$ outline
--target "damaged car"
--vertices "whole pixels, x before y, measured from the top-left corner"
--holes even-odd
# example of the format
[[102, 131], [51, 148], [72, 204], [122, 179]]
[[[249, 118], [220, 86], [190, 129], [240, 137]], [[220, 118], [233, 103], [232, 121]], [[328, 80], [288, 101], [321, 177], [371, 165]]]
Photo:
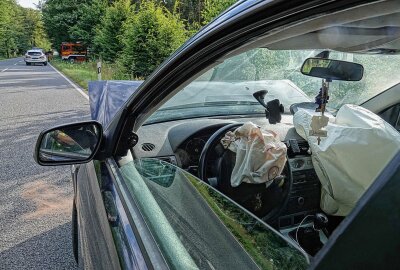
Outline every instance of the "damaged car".
[[397, 71], [400, 66], [400, 3], [396, 1], [267, 1], [249, 0], [238, 2], [191, 38], [144, 81], [96, 81], [89, 84], [91, 121], [59, 126], [44, 131], [39, 135], [34, 157], [43, 166], [71, 165], [74, 188], [72, 234], [75, 259], [87, 269], [383, 269], [394, 269], [399, 265], [400, 227], [400, 181], [400, 76]]

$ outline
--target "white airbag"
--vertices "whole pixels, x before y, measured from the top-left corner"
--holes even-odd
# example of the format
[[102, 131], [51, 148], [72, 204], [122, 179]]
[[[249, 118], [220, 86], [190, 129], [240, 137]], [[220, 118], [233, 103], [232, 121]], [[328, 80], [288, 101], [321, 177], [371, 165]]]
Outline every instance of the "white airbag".
[[285, 144], [281, 142], [277, 134], [260, 128], [251, 122], [247, 122], [242, 126], [232, 132], [228, 132], [221, 141], [224, 147], [236, 153], [236, 159], [234, 168], [232, 172], [231, 181], [231, 185], [235, 187], [239, 186], [242, 182], [259, 184], [260, 183], [266, 183], [266, 187], [270, 185], [275, 177], [281, 174], [286, 162], [286, 156], [287, 148]]
[[293, 120], [297, 133], [308, 141], [312, 152], [312, 158], [314, 167], [322, 185], [321, 196], [321, 209], [325, 212], [332, 215], [345, 216], [352, 210], [358, 200], [376, 178], [382, 170], [400, 149], [400, 135], [393, 127], [378, 116], [368, 110], [356, 105], [343, 105], [335, 117], [331, 116], [327, 128], [327, 138], [321, 138], [321, 144], [317, 145], [317, 138], [309, 135], [310, 125], [312, 116], [321, 114], [312, 111], [301, 109], [295, 113]]

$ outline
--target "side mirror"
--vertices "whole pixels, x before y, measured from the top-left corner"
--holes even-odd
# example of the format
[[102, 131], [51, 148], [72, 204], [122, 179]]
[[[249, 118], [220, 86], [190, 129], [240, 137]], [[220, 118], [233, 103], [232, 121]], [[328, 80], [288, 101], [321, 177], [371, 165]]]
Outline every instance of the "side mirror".
[[64, 125], [56, 127], [43, 131], [39, 136], [36, 144], [34, 156], [35, 161], [40, 165], [44, 166], [67, 165], [85, 163], [90, 161], [98, 151], [102, 138], [103, 130], [101, 124], [95, 121], [88, 121]]
[[357, 63], [335, 60], [319, 58], [307, 58], [301, 68], [301, 73], [308, 76], [316, 77], [325, 79], [330, 81], [334, 80], [349, 81], [360, 81], [363, 76], [364, 69], [362, 65]]

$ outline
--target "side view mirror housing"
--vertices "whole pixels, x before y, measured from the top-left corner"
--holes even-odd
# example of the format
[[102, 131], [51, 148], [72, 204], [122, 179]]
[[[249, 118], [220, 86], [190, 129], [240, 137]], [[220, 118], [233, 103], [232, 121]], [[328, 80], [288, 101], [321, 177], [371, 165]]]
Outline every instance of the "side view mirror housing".
[[321, 78], [325, 79], [329, 81], [335, 80], [346, 81], [359, 81], [363, 78], [364, 68], [361, 64], [350, 62], [329, 59], [319, 58], [307, 58], [304, 62], [301, 68], [301, 73], [304, 75]]
[[34, 159], [39, 165], [46, 166], [68, 165], [86, 163], [92, 160], [98, 151], [102, 140], [103, 133], [103, 129], [101, 124], [95, 121], [86, 121], [54, 127], [50, 129], [42, 131], [37, 140], [34, 155]]

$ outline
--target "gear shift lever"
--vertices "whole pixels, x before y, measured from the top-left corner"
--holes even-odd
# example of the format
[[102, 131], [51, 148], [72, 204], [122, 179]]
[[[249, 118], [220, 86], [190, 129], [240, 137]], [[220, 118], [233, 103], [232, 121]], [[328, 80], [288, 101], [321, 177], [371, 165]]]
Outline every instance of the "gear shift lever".
[[[296, 230], [294, 230], [289, 233], [307, 253], [313, 256], [322, 248], [323, 244], [320, 238], [320, 231], [323, 231], [327, 236], [326, 229], [328, 224], [328, 220], [327, 216], [322, 213], [317, 213], [313, 215], [306, 216], [303, 220], [299, 225]], [[301, 225], [306, 218], [309, 217], [313, 220], [313, 226], [301, 227]]]
[[322, 213], [316, 213], [314, 216], [314, 229], [318, 231], [326, 229], [326, 228], [328, 224], [328, 219], [326, 215]]

